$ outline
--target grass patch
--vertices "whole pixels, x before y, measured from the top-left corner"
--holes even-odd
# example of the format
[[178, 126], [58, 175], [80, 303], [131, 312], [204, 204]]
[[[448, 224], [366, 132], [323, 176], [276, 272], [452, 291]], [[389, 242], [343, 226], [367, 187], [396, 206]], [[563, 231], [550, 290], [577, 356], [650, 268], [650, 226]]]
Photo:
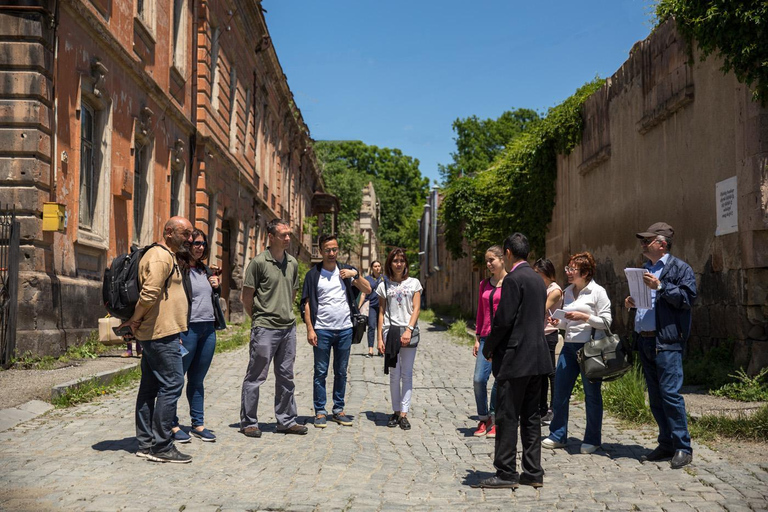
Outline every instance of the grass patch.
[[250, 342], [251, 321], [249, 319], [244, 322], [236, 326], [233, 331], [222, 335], [220, 330], [218, 335], [215, 349], [215, 353], [221, 353], [234, 350]]
[[52, 404], [57, 408], [65, 408], [91, 401], [98, 397], [116, 392], [133, 384], [141, 378], [141, 371], [139, 366], [126, 373], [117, 375], [107, 384], [102, 384], [96, 381], [87, 381], [76, 387], [70, 388], [61, 395], [52, 400]]
[[654, 419], [646, 402], [646, 385], [644, 376], [640, 366], [637, 362], [632, 369], [619, 379], [611, 382], [605, 383], [602, 389], [604, 408], [612, 414], [622, 419], [635, 423], [651, 423]]
[[763, 442], [768, 438], [768, 405], [765, 405], [752, 415], [735, 417], [707, 415], [697, 419], [689, 419], [689, 429], [692, 437], [698, 440], [714, 440], [718, 437]]
[[429, 323], [434, 323], [436, 318], [435, 312], [432, 309], [427, 308], [420, 310], [419, 320]]
[[64, 354], [58, 357], [46, 356], [33, 356], [30, 352], [26, 352], [17, 358], [12, 359], [11, 365], [13, 368], [22, 369], [49, 370], [55, 368], [61, 364], [69, 362], [73, 360], [94, 359], [100, 354], [106, 352], [111, 349], [98, 341], [98, 331], [92, 331], [88, 336], [83, 343], [74, 345], [68, 348]]
[[469, 344], [474, 344], [475, 340], [475, 336], [471, 335], [467, 330], [467, 324], [462, 318], [453, 322], [448, 328], [448, 334], [453, 338], [462, 343]]

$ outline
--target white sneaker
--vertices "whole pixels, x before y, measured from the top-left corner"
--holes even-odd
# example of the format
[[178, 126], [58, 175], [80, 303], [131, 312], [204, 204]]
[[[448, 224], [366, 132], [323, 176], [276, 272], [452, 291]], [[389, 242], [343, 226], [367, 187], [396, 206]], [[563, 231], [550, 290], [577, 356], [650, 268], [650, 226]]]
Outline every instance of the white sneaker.
[[599, 446], [592, 445], [587, 443], [583, 443], [581, 444], [580, 453], [583, 454], [590, 454], [595, 452], [599, 447]]
[[566, 446], [566, 443], [560, 443], [553, 440], [551, 438], [547, 437], [541, 443], [542, 447], [550, 449], [562, 448]]

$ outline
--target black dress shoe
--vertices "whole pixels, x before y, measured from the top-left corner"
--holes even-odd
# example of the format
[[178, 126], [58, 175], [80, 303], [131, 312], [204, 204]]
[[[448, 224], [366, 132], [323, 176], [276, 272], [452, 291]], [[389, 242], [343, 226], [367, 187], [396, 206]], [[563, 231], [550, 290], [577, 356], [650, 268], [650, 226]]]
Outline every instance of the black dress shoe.
[[663, 448], [661, 446], [657, 446], [654, 450], [647, 454], [641, 457], [641, 462], [651, 462], [670, 459], [674, 456], [674, 451]]
[[692, 461], [692, 454], [681, 450], [677, 450], [674, 455], [672, 459], [670, 464], [672, 469], [679, 469], [691, 463]]
[[535, 479], [531, 477], [524, 473], [519, 476], [519, 483], [522, 485], [527, 485], [535, 488], [539, 488], [543, 487], [543, 479]]
[[518, 481], [514, 480], [506, 480], [501, 478], [497, 476], [493, 476], [486, 479], [480, 481], [479, 483], [471, 485], [472, 488], [504, 488], [515, 489], [519, 487]]

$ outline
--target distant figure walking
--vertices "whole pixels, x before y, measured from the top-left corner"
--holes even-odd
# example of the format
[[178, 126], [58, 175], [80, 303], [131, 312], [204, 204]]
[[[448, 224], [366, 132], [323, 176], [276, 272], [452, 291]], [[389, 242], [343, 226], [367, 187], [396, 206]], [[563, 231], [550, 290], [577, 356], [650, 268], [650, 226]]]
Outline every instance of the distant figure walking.
[[[378, 325], [379, 299], [376, 289], [382, 280], [382, 264], [378, 261], [374, 261], [371, 265], [370, 274], [365, 278], [369, 283], [372, 289], [371, 293], [367, 294], [361, 294], [359, 308], [363, 307], [365, 303], [368, 303], [368, 328], [367, 332], [368, 348], [368, 357], [373, 357], [373, 350], [376, 339], [376, 334]], [[384, 356], [383, 352], [379, 351], [377, 355]]]

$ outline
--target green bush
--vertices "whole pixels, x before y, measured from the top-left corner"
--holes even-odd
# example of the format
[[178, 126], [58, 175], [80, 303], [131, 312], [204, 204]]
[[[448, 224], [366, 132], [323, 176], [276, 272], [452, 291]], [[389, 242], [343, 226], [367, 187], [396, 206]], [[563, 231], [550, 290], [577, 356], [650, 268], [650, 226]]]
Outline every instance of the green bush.
[[419, 316], [419, 320], [425, 322], [430, 323], [434, 323], [435, 321], [435, 315], [434, 311], [428, 308], [426, 308], [421, 310]]
[[768, 401], [768, 368], [764, 368], [754, 377], [749, 377], [742, 367], [736, 373], [729, 376], [737, 380], [709, 392], [713, 395], [746, 402], [761, 401]]
[[640, 364], [636, 363], [634, 367], [621, 378], [604, 384], [602, 393], [605, 410], [622, 419], [637, 423], [646, 423], [651, 422], [653, 418], [649, 408], [646, 404], [646, 383]]
[[467, 325], [465, 321], [461, 319], [455, 321], [449, 326], [448, 331], [449, 335], [459, 341], [466, 343], [474, 343], [475, 337], [467, 332]]

